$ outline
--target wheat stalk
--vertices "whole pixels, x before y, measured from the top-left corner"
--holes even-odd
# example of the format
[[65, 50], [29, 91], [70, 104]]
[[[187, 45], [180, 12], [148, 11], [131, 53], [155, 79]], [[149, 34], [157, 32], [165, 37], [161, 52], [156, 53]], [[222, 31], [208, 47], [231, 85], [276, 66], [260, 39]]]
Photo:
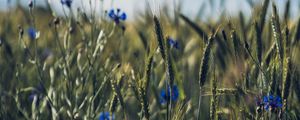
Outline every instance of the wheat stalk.
[[199, 76], [199, 89], [200, 89], [199, 93], [198, 110], [198, 120], [200, 119], [201, 114], [200, 114], [202, 94], [202, 88], [204, 84], [207, 79], [207, 75], [209, 70], [209, 63], [211, 51], [214, 40], [214, 38], [212, 37], [210, 37], [206, 46], [204, 50], [203, 55], [201, 62]]
[[281, 64], [283, 63], [284, 52], [283, 51], [284, 47], [283, 49], [282, 38], [282, 36], [281, 31], [279, 18], [278, 14], [277, 9], [274, 3], [272, 5], [273, 11], [271, 20], [273, 32], [273, 35], [275, 39], [277, 50], [278, 53], [280, 58]]
[[[159, 44], [160, 52], [164, 61], [166, 70], [167, 68], [167, 75], [169, 78], [168, 84], [166, 84], [166, 91], [168, 91], [168, 86], [172, 87], [174, 83], [174, 73], [172, 64], [171, 57], [169, 53], [169, 48], [166, 44], [166, 40], [164, 38], [163, 31], [160, 23], [157, 17], [155, 15], [154, 17], [154, 23], [157, 39], [157, 40]], [[167, 100], [167, 119], [171, 118], [170, 114], [172, 109], [172, 103], [171, 98], [168, 102]], [[172, 93], [172, 89], [170, 89], [170, 93]]]
[[288, 58], [286, 59], [287, 63], [286, 63], [287, 65], [285, 69], [286, 73], [286, 75], [283, 83], [284, 85], [283, 84], [282, 96], [283, 100], [287, 99], [290, 92], [290, 88], [292, 81], [292, 66], [293, 68], [292, 64], [293, 65], [290, 58]]

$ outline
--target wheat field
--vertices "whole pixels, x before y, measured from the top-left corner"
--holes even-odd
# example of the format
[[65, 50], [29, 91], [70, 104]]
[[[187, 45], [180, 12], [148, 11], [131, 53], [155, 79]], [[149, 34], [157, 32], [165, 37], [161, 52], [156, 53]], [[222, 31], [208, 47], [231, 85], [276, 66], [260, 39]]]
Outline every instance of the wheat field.
[[[4, 12], [0, 12], [0, 120], [131, 120], [208, 120], [300, 120], [300, 17], [291, 18], [291, 0], [286, 0], [283, 11], [279, 11], [277, 4], [271, 0], [262, 0], [257, 3], [247, 0], [252, 10], [251, 15], [247, 16], [242, 12], [232, 17], [225, 13], [220, 13], [217, 20], [201, 21], [201, 14], [194, 19], [180, 11], [180, 5], [173, 10], [165, 9], [165, 6], [155, 8], [150, 6], [143, 12], [138, 12], [135, 18], [128, 19], [128, 14], [124, 10], [117, 8], [112, 8], [98, 14], [95, 12], [87, 13], [79, 8], [75, 11], [71, 10], [73, 0], [60, 0], [65, 9], [70, 9], [61, 16], [55, 14], [50, 6], [42, 7], [36, 6], [34, 0], [30, 0], [25, 7], [19, 5]], [[201, 13], [201, 6], [198, 7], [199, 13]]]

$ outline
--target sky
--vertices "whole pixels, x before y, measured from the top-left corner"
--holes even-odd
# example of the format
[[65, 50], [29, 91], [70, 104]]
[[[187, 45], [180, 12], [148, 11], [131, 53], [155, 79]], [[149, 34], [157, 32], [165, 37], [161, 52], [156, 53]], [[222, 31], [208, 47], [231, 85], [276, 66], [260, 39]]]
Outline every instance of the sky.
[[[154, 13], [159, 14], [159, 10], [165, 5], [169, 7], [168, 8], [172, 10], [174, 6], [174, 1], [176, 5], [182, 5], [182, 13], [190, 17], [196, 17], [200, 8], [204, 6], [204, 13], [200, 19], [205, 21], [211, 18], [217, 18], [224, 10], [230, 16], [235, 16], [240, 10], [244, 13], [249, 16], [251, 15], [251, 7], [247, 4], [246, 0], [191, 0], [148, 0], [149, 5]], [[104, 10], [108, 10], [114, 8], [119, 8], [127, 13], [129, 19], [131, 20], [135, 18], [139, 12], [144, 11], [146, 7], [147, 0], [73, 0], [72, 8], [75, 12], [79, 8], [83, 8], [88, 11], [90, 10], [90, 5], [89, 1], [91, 1], [92, 8], [96, 8], [95, 11], [100, 12]], [[60, 0], [35, 0], [37, 6], [45, 6], [48, 1], [53, 10], [59, 15], [63, 15], [63, 7], [60, 3]], [[9, 6], [14, 7], [17, 0], [4, 0], [0, 0], [0, 11], [8, 11]], [[298, 0], [291, 0], [292, 13], [292, 17], [296, 18], [299, 11], [299, 4]], [[274, 0], [281, 14], [284, 10], [285, 0]], [[29, 0], [19, 0], [22, 6], [26, 7]], [[210, 1], [215, 1], [215, 7], [210, 7]], [[262, 4], [262, 0], [252, 0], [258, 4]], [[221, 1], [225, 1], [224, 5], [220, 5]], [[68, 9], [65, 6], [64, 8], [67, 12]], [[8, 4], [9, 1], [11, 2], [11, 5]]]

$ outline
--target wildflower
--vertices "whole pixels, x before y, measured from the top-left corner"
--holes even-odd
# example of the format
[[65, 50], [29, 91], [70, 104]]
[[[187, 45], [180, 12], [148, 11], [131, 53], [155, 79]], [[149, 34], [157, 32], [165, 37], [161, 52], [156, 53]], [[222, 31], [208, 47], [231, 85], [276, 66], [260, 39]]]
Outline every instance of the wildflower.
[[176, 85], [175, 84], [172, 88], [172, 93], [170, 96], [170, 86], [168, 86], [168, 91], [166, 92], [163, 88], [161, 91], [161, 96], [160, 94], [161, 100], [160, 98], [160, 103], [163, 104], [170, 100], [171, 98], [172, 101], [176, 101], [178, 99], [179, 95], [179, 91]]
[[29, 0], [28, 6], [30, 7], [28, 8], [33, 8], [33, 0]]
[[38, 34], [38, 32], [36, 32], [36, 29], [32, 27], [31, 26], [28, 30], [28, 33], [29, 37], [31, 40], [35, 40], [37, 38]]
[[175, 48], [178, 49], [179, 49], [179, 45], [178, 42], [173, 39], [169, 37], [167, 37], [167, 41], [170, 46]]
[[101, 112], [99, 118], [99, 120], [114, 120], [115, 119], [113, 114], [112, 117], [109, 112]]
[[282, 102], [280, 97], [278, 96], [275, 97], [271, 95], [269, 96], [264, 96], [263, 100], [264, 106], [265, 109], [268, 110], [271, 108], [272, 109], [281, 108], [282, 106]]
[[258, 108], [267, 110], [268, 112], [270, 109], [273, 110], [279, 108], [283, 107], [282, 106], [282, 102], [280, 97], [278, 96], [274, 97], [273, 95], [268, 95], [270, 96], [265, 96], [261, 99], [262, 98], [256, 99], [256, 104], [258, 107]]
[[72, 3], [72, 0], [61, 0], [61, 4], [64, 5], [65, 5], [70, 8]]
[[124, 21], [127, 19], [127, 16], [125, 12], [122, 12], [121, 14], [121, 10], [118, 8], [116, 11], [116, 13], [114, 9], [112, 9], [108, 12], [108, 16], [117, 24], [119, 24], [121, 20]]

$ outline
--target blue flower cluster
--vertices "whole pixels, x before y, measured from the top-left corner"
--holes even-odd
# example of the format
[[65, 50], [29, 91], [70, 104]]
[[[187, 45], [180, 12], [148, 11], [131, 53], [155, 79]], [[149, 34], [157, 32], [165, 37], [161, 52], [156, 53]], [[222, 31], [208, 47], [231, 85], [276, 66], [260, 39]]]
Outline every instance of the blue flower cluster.
[[72, 3], [72, 0], [61, 0], [61, 4], [64, 5], [65, 5], [70, 8]]
[[268, 110], [270, 109], [268, 108], [273, 108], [271, 109], [276, 108], [281, 108], [282, 106], [282, 101], [280, 97], [278, 96], [275, 97], [271, 95], [269, 96], [264, 96], [263, 101], [265, 105], [265, 109]]
[[163, 89], [161, 90], [160, 99], [160, 103], [163, 104], [164, 104], [171, 99], [171, 100], [175, 102], [175, 100], [176, 102], [179, 96], [179, 91], [176, 85], [175, 84], [172, 88], [172, 94], [170, 94], [170, 90], [171, 88], [172, 87], [168, 86], [168, 90], [167, 92]]
[[35, 40], [37, 36], [37, 34], [36, 36], [37, 32], [35, 28], [34, 27], [30, 27], [28, 30], [28, 35], [31, 40]]
[[28, 4], [29, 8], [33, 8], [33, 0], [30, 0]]
[[116, 10], [112, 9], [108, 12], [108, 17], [113, 20], [116, 24], [119, 24], [121, 20], [124, 21], [127, 19], [127, 16], [125, 12], [120, 13], [122, 12], [121, 11], [119, 8], [115, 11]]
[[171, 37], [167, 37], [167, 42], [170, 46], [175, 48], [178, 49], [179, 49], [179, 43], [172, 38]]
[[112, 117], [109, 112], [101, 112], [99, 118], [99, 120], [114, 120], [115, 119], [113, 114], [112, 113]]
[[268, 95], [270, 96], [264, 96], [262, 101], [261, 99], [257, 100], [256, 104], [257, 102], [257, 106], [262, 107], [266, 110], [269, 111], [271, 108], [271, 110], [274, 109], [281, 108], [282, 106], [282, 101], [281, 97], [277, 96], [276, 97], [272, 95]]

